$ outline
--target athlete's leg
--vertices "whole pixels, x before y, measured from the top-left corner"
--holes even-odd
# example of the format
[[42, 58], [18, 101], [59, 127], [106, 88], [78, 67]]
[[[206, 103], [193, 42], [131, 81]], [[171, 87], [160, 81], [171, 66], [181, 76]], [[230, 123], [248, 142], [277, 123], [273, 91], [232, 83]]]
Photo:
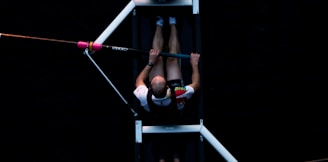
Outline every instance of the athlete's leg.
[[180, 162], [180, 159], [178, 158], [174, 158], [174, 162]]
[[[167, 78], [168, 81], [178, 79], [182, 79], [181, 69], [179, 63], [179, 59], [174, 57], [168, 57], [166, 62]], [[174, 17], [170, 17], [170, 19], [174, 19], [174, 21], [170, 20], [170, 29], [169, 46], [169, 53], [175, 54], [180, 53], [180, 43], [178, 37], [178, 33], [177, 28], [175, 23], [175, 19]]]
[[[153, 36], [152, 48], [156, 49], [160, 51], [164, 50], [163, 49], [164, 41], [162, 27], [163, 29], [163, 19], [160, 17], [158, 17], [158, 19], [156, 23], [156, 27], [154, 37]], [[158, 60], [157, 61], [154, 65], [151, 71], [150, 70], [149, 78], [150, 82], [155, 76], [160, 76], [164, 78], [165, 77], [164, 73], [163, 60], [162, 56], [159, 56]]]

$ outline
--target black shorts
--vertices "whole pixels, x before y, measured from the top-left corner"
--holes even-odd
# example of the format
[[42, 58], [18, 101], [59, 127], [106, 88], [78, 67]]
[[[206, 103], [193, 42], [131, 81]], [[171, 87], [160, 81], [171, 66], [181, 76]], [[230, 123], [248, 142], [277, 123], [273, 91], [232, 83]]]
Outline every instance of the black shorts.
[[173, 80], [167, 81], [168, 86], [171, 87], [184, 87], [184, 85], [183, 80], [179, 79], [175, 79], [177, 80]]

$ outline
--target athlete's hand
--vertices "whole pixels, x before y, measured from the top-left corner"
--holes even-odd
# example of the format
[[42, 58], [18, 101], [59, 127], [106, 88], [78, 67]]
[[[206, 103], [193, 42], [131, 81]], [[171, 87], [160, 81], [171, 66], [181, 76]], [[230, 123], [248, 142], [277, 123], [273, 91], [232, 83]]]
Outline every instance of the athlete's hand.
[[199, 61], [200, 55], [199, 53], [191, 53], [190, 56], [190, 61], [191, 65], [198, 65]]
[[155, 64], [159, 55], [160, 51], [155, 49], [151, 49], [149, 52], [149, 62], [153, 63], [154, 64]]

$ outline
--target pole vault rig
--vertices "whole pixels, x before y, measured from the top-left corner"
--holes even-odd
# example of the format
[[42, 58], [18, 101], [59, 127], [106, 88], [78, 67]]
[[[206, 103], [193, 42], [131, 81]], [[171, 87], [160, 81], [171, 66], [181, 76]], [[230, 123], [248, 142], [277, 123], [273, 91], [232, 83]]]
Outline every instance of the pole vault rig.
[[[192, 13], [196, 18], [196, 23], [195, 27], [197, 31], [196, 38], [199, 41], [200, 39], [200, 31], [199, 0], [131, 0], [126, 6], [109, 25], [100, 35], [95, 41], [91, 41], [87, 42], [83, 41], [71, 41], [36, 37], [19, 35], [3, 33], [0, 33], [0, 37], [11, 37], [56, 42], [74, 44], [79, 48], [84, 49], [84, 53], [91, 61], [96, 67], [106, 80], [113, 88], [120, 97], [125, 104], [129, 107], [133, 114], [135, 118], [135, 140], [136, 146], [140, 146], [143, 142], [143, 134], [149, 134], [182, 133], [199, 133], [201, 142], [204, 137], [221, 155], [226, 161], [231, 162], [238, 162], [232, 155], [212, 134], [205, 126], [203, 123], [203, 118], [201, 115], [199, 118], [199, 124], [183, 125], [161, 125], [157, 126], [151, 125], [152, 126], [143, 125], [142, 120], [138, 118], [138, 114], [135, 110], [126, 100], [117, 89], [113, 83], [108, 78], [102, 70], [93, 59], [90, 55], [100, 50], [104, 49], [108, 49], [116, 51], [141, 53], [148, 54], [148, 50], [142, 50], [135, 48], [122, 47], [106, 45], [103, 44], [106, 40], [129, 14], [133, 11], [133, 16], [136, 17], [135, 12], [137, 7], [149, 7], [158, 6], [162, 7], [171, 6], [183, 6], [192, 7]], [[162, 52], [161, 51], [160, 55], [170, 57], [185, 58], [189, 58], [189, 55], [185, 54], [173, 54]], [[136, 147], [136, 154], [135, 158], [136, 162], [140, 162], [139, 147]], [[196, 44], [196, 49], [200, 52], [200, 41]], [[202, 107], [202, 99], [200, 98], [201, 102], [200, 102], [199, 106]], [[199, 158], [200, 162], [204, 162], [203, 158]], [[203, 113], [201, 108], [199, 113]]]

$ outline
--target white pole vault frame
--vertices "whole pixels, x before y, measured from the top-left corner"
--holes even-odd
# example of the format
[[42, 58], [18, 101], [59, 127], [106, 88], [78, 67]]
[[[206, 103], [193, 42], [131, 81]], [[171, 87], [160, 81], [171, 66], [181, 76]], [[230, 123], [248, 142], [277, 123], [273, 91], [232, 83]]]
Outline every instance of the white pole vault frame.
[[201, 124], [185, 125], [177, 125], [157, 126], [142, 126], [142, 121], [138, 120], [136, 122], [136, 133], [135, 135], [137, 144], [138, 143], [142, 143], [142, 134], [149, 133], [199, 133], [216, 149], [226, 161], [231, 162], [237, 162], [237, 161], [227, 149], [219, 142], [207, 128], [203, 125], [202, 121], [201, 119]]
[[[200, 124], [188, 125], [180, 125], [158, 126], [143, 126], [141, 120], [135, 120], [135, 143], [142, 143], [142, 134], [153, 133], [200, 133], [221, 155], [226, 161], [231, 162], [238, 162], [232, 155], [213, 135], [203, 124], [202, 120], [201, 118]], [[100, 35], [93, 43], [103, 44], [106, 40], [114, 31], [121, 23], [132, 11], [135, 7], [140, 6], [192, 6], [193, 14], [199, 14], [199, 0], [171, 0], [167, 3], [165, 3], [165, 0], [160, 1], [164, 3], [160, 3], [155, 0], [131, 0], [125, 7], [118, 15]]]

